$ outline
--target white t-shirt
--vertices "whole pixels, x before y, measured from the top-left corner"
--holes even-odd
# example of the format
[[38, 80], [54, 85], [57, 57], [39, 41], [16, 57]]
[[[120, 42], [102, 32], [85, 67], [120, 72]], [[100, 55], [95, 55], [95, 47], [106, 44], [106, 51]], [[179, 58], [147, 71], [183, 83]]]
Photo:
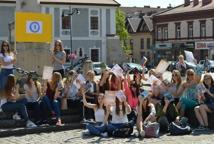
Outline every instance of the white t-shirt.
[[100, 109], [97, 109], [94, 113], [95, 117], [95, 121], [98, 122], [104, 122], [104, 120], [105, 114], [104, 109], [98, 108]]
[[[0, 54], [0, 59], [4, 61], [5, 62], [12, 62], [10, 61], [14, 60], [14, 55], [13, 54], [7, 55], [4, 56], [1, 52]], [[6, 66], [2, 65], [1, 67], [5, 69], [12, 69], [13, 68], [13, 64], [11, 64]]]
[[118, 123], [128, 123], [128, 119], [127, 114], [128, 114], [130, 113], [127, 113], [127, 109], [126, 108], [126, 112], [123, 116], [122, 112], [123, 113], [121, 110], [121, 115], [117, 115], [116, 112], [116, 106], [113, 106], [112, 109], [111, 116], [112, 114], [112, 119], [111, 123], [117, 124]]
[[24, 90], [26, 91], [30, 91], [33, 93], [31, 94], [33, 95], [29, 96], [26, 94], [27, 103], [28, 102], [36, 102], [39, 97], [36, 87], [34, 86], [30, 89], [28, 85], [26, 83], [24, 86]]

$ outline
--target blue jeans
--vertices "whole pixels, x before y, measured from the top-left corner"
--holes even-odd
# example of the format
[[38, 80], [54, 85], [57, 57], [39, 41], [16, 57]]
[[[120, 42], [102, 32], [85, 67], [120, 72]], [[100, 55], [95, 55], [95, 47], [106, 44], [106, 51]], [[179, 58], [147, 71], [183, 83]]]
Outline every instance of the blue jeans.
[[41, 119], [41, 112], [42, 112], [40, 108], [40, 104], [37, 102], [27, 102], [26, 106], [27, 108], [27, 110], [31, 110], [32, 111], [32, 115], [35, 120], [37, 121]]
[[8, 75], [13, 74], [13, 69], [6, 69], [2, 68], [0, 74], [0, 90], [3, 90], [7, 81]]
[[7, 102], [1, 106], [3, 111], [6, 112], [18, 112], [18, 113], [21, 117], [22, 118], [27, 121], [29, 119], [26, 107], [25, 105], [27, 101], [25, 100], [27, 99], [21, 99], [21, 100], [14, 102]]
[[86, 125], [86, 129], [88, 129], [90, 133], [90, 134], [98, 136], [100, 136], [100, 134], [106, 131], [106, 125], [100, 125], [103, 123], [98, 123], [94, 124], [88, 124]]
[[61, 115], [60, 104], [58, 100], [54, 100], [49, 98], [48, 96], [44, 96], [42, 99], [42, 103], [49, 109], [47, 110], [54, 111], [56, 113], [56, 117], [59, 118], [60, 118]]
[[115, 123], [109, 123], [107, 126], [107, 130], [110, 134], [113, 130], [114, 131], [118, 129], [120, 129], [127, 128], [127, 124], [125, 123], [119, 123], [113, 124]]

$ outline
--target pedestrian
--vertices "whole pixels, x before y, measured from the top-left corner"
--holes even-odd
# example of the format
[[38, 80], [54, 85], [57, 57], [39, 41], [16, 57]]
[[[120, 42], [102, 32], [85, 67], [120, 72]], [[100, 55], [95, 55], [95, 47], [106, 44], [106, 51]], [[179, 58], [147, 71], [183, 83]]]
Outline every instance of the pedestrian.
[[176, 64], [176, 69], [180, 71], [182, 77], [183, 76], [184, 76], [186, 72], [187, 66], [184, 60], [184, 56], [183, 55], [179, 55], [178, 60], [178, 62]]
[[210, 66], [211, 64], [208, 58], [208, 56], [205, 57], [204, 66], [204, 71], [205, 71], [209, 72]]
[[[106, 125], [104, 125], [105, 120], [106, 108], [104, 105], [104, 94], [100, 93], [98, 95], [95, 103], [94, 104], [90, 103], [87, 102], [86, 97], [86, 93], [82, 92], [84, 91], [84, 89], [81, 89], [81, 93], [82, 93], [84, 106], [89, 107], [87, 108], [93, 109], [94, 113], [95, 121], [95, 123], [89, 123], [86, 125], [86, 129], [89, 131], [85, 131], [88, 132], [90, 134], [94, 135], [101, 136], [105, 137], [109, 135], [107, 133], [106, 130]], [[83, 133], [86, 134], [85, 132]]]
[[214, 111], [214, 81], [211, 75], [209, 74], [205, 74], [203, 80], [203, 84], [205, 87], [203, 94], [203, 99], [201, 95], [201, 100], [204, 102], [194, 108], [196, 117], [200, 125], [198, 128], [200, 130], [207, 130], [208, 128], [208, 113], [213, 113]]
[[13, 74], [9, 74], [11, 75], [8, 75], [7, 80], [4, 91], [4, 95], [6, 99], [7, 102], [2, 105], [1, 107], [4, 113], [5, 112], [12, 112], [17, 113], [24, 119], [26, 123], [26, 127], [31, 128], [38, 127], [29, 119], [27, 111], [25, 104], [26, 104], [26, 99], [24, 98], [21, 99], [19, 93], [19, 87], [20, 86], [16, 85], [16, 80], [14, 75]]
[[64, 76], [64, 72], [65, 70], [64, 65], [66, 61], [66, 54], [62, 45], [62, 41], [60, 40], [56, 40], [54, 44], [54, 48], [53, 53], [51, 57], [54, 70], [53, 68], [53, 72], [59, 72], [61, 75], [63, 79]]
[[16, 62], [16, 55], [15, 53], [11, 51], [11, 49], [9, 45], [9, 42], [5, 40], [6, 41], [3, 41], [1, 45], [0, 58], [1, 67], [0, 78], [0, 90], [3, 90], [6, 83], [7, 77], [8, 75], [13, 74], [13, 67]]

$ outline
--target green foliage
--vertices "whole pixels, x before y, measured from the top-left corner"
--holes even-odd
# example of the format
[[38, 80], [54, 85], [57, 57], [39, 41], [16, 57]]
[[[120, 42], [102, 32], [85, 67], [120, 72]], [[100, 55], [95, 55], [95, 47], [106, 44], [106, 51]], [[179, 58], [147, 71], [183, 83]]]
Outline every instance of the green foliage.
[[116, 11], [116, 33], [119, 37], [121, 42], [121, 46], [126, 54], [128, 51], [130, 51], [130, 46], [127, 46], [126, 41], [129, 37], [129, 34], [125, 26], [125, 14], [118, 8]]

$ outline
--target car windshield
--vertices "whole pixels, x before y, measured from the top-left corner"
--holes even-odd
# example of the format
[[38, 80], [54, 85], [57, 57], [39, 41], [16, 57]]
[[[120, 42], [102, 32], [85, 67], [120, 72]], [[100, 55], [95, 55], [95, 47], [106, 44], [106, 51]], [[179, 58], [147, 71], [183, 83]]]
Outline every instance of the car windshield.
[[133, 68], [135, 67], [138, 68], [142, 68], [141, 65], [134, 63], [128, 63], [129, 66]]
[[100, 67], [100, 64], [93, 64], [93, 67]]

